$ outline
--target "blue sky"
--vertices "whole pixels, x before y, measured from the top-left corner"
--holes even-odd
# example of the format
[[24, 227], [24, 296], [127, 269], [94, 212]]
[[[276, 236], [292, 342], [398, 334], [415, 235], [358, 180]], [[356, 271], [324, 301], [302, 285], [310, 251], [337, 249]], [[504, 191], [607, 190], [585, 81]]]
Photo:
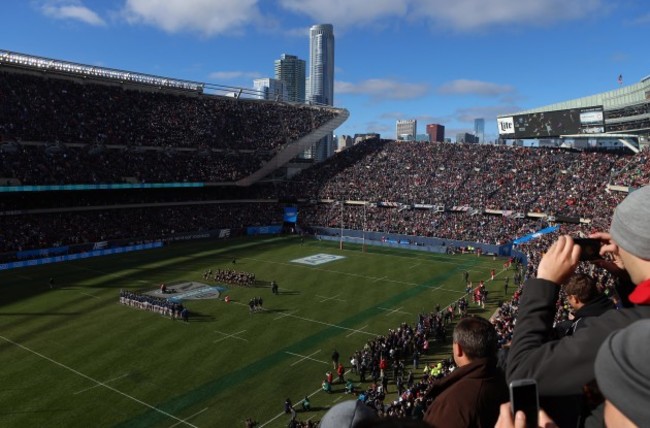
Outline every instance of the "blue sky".
[[350, 109], [351, 116], [336, 134], [375, 132], [394, 139], [396, 119], [418, 119], [418, 133], [424, 133], [426, 122], [446, 125], [448, 137], [473, 128], [474, 118], [485, 117], [488, 139], [496, 136], [495, 116], [617, 88], [619, 73], [628, 85], [650, 74], [650, 3], [646, 0], [386, 0], [38, 0], [12, 1], [2, 3], [3, 30], [0, 40], [1, 49], [71, 61], [220, 84], [251, 87], [254, 77], [273, 77], [273, 61], [283, 53], [294, 54], [308, 61], [308, 26], [319, 23], [333, 23], [336, 37], [335, 105]]

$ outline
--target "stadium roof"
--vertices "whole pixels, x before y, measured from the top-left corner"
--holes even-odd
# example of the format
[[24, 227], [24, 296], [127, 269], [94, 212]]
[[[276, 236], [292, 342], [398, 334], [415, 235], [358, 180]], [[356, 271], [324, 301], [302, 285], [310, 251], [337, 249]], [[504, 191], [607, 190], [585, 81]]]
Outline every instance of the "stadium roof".
[[603, 106], [604, 111], [612, 110], [646, 102], [650, 102], [650, 75], [643, 79], [638, 83], [626, 86], [613, 90], [589, 96], [560, 102], [544, 106], [512, 113], [498, 115], [498, 117], [505, 117], [533, 113], [559, 110], [589, 107], [601, 105]]

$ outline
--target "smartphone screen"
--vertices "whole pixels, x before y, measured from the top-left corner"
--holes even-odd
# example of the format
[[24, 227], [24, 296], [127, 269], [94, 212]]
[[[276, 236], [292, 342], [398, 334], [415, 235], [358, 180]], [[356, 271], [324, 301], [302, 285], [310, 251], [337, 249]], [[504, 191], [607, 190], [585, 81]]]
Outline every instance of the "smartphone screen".
[[510, 398], [513, 415], [515, 415], [517, 411], [523, 411], [526, 417], [526, 427], [531, 428], [538, 428], [538, 410], [539, 406], [538, 399], [537, 386], [535, 380], [531, 379], [522, 379], [524, 380], [513, 381], [510, 385]]
[[601, 257], [599, 253], [601, 245], [601, 241], [597, 239], [583, 238], [574, 238], [574, 243], [581, 247], [581, 252], [580, 261], [586, 261], [600, 259]]

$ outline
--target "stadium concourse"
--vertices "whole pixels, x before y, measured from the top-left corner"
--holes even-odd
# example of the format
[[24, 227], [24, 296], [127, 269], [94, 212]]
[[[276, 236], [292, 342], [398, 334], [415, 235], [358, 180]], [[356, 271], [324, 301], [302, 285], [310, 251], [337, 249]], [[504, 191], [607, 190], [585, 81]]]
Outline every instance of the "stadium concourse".
[[[175, 235], [224, 229], [230, 234], [243, 234], [246, 227], [280, 223], [286, 201], [299, 206], [299, 225], [305, 229], [320, 226], [433, 237], [490, 244], [505, 244], [555, 223], [560, 230], [519, 248], [526, 255], [527, 264], [514, 264], [514, 294], [492, 317], [502, 349], [510, 343], [524, 280], [534, 276], [541, 254], [559, 234], [586, 235], [595, 230], [608, 230], [612, 212], [632, 188], [650, 183], [649, 151], [637, 154], [462, 144], [401, 142], [371, 139], [309, 168], [289, 180], [245, 188], [212, 186], [203, 189], [143, 190], [96, 190], [53, 192], [12, 192], [0, 202], [0, 262], [17, 260], [20, 251], [79, 245], [80, 252], [97, 243], [164, 240]], [[233, 182], [256, 171], [278, 151], [322, 125], [336, 115], [331, 110], [266, 103], [243, 102], [194, 94], [127, 89], [118, 86], [3, 71], [0, 75], [0, 186], [141, 183], [202, 183]], [[439, 329], [446, 329], [445, 313], [457, 315], [458, 306], [422, 314], [411, 324], [403, 324], [373, 340], [352, 356], [359, 375], [365, 362], [371, 379], [382, 358], [394, 374], [390, 380], [400, 392], [399, 400], [384, 403], [385, 393], [376, 384], [362, 393], [369, 405], [382, 415], [417, 418], [426, 409], [429, 389], [454, 366], [448, 361], [415, 383], [399, 365], [425, 349]], [[596, 279], [599, 290], [614, 298], [614, 277], [595, 265], [586, 263], [579, 268]], [[554, 322], [569, 318], [568, 302], [561, 294]]]

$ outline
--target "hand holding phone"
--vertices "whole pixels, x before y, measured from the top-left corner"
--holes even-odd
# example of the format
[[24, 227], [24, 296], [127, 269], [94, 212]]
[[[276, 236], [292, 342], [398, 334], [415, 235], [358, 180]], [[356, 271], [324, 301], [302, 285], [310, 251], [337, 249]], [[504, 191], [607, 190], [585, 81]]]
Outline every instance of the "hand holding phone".
[[522, 379], [513, 381], [509, 384], [510, 394], [510, 400], [513, 416], [519, 411], [524, 412], [526, 419], [526, 428], [538, 428], [538, 418], [539, 404], [537, 386], [535, 379]]
[[587, 238], [574, 238], [574, 243], [581, 247], [580, 261], [591, 261], [600, 259], [603, 257], [600, 255], [601, 249], [601, 242], [599, 239]]

